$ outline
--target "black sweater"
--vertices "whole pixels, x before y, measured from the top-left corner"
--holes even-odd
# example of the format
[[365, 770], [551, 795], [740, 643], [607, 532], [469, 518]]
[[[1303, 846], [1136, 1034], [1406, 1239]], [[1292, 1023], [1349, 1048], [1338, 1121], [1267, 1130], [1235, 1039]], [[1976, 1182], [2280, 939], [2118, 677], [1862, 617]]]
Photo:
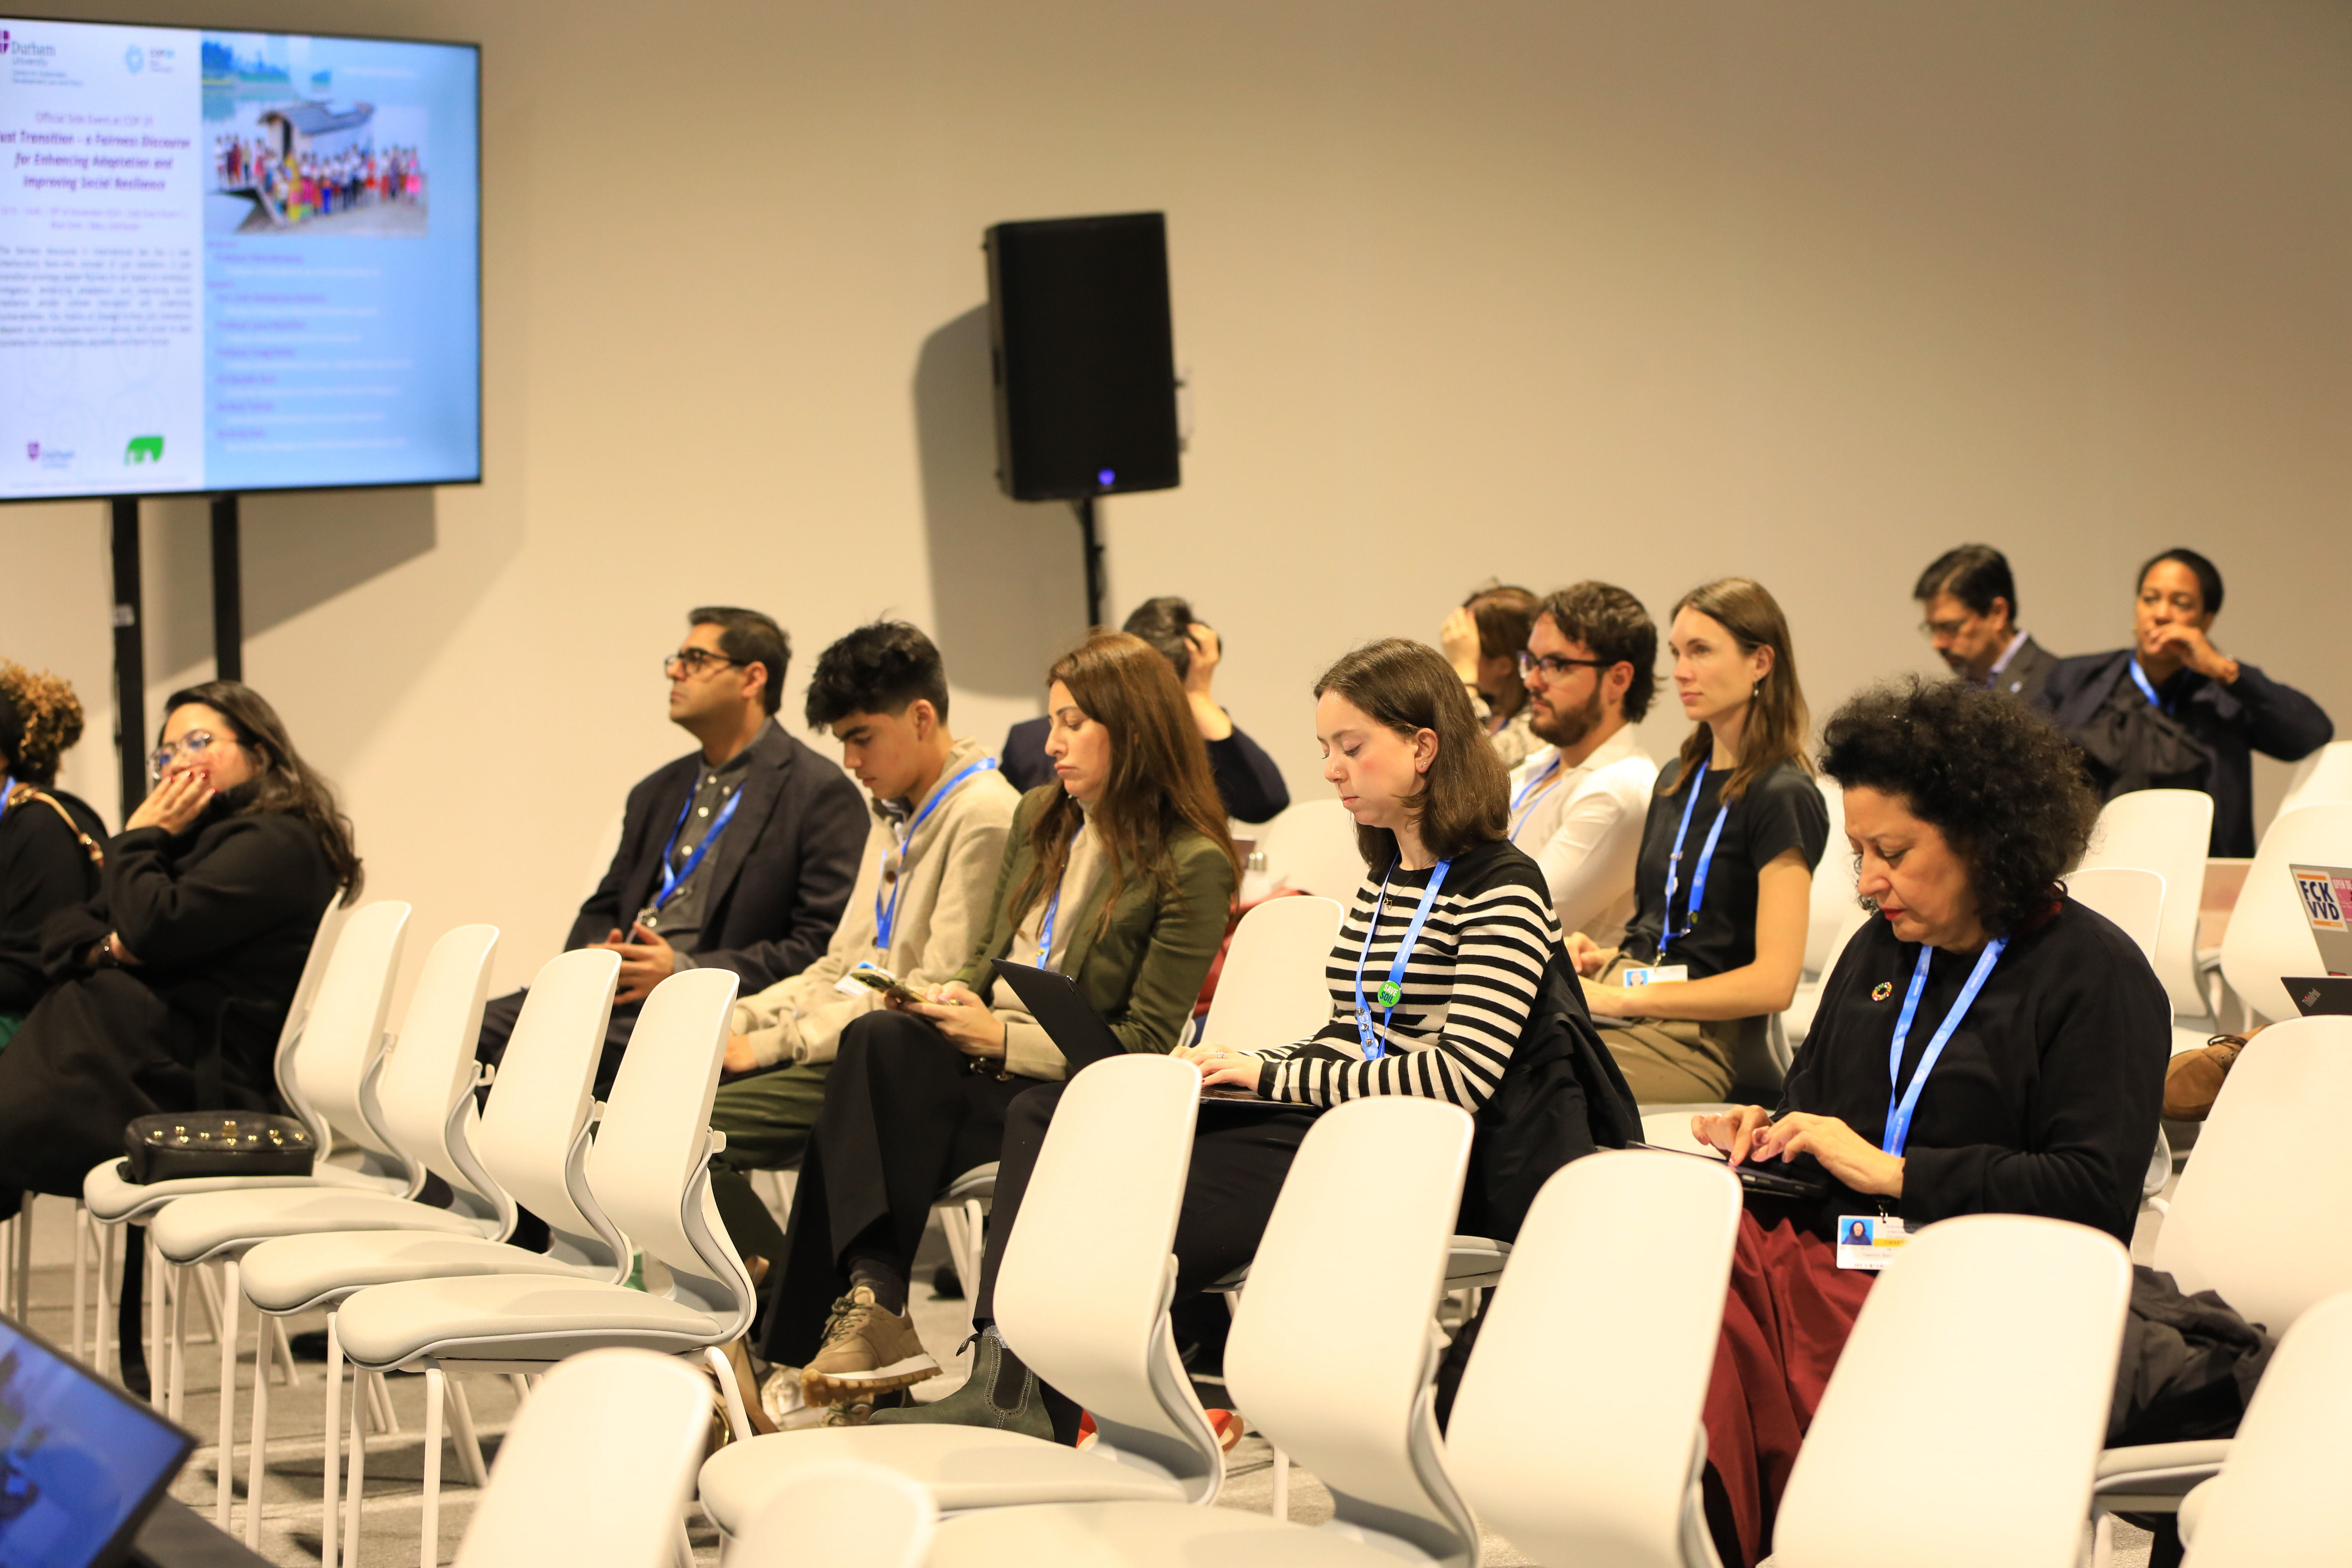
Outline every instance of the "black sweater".
[[[2107, 1231], [2128, 1245], [2157, 1131], [2170, 1038], [2170, 1001], [2137, 945], [2105, 917], [2068, 900], [2037, 929], [2015, 933], [1922, 1090], [1907, 1141], [1900, 1215], [1912, 1226], [1977, 1212], [2021, 1213], [2070, 1220]], [[1889, 1047], [1920, 946], [1898, 942], [1884, 920], [1874, 920], [1846, 946], [1826, 983], [1816, 1019], [1784, 1085], [1780, 1110], [1836, 1115], [1871, 1142], [1881, 1142], [1891, 1100]], [[1974, 966], [1975, 955], [1937, 952], [1906, 1046], [1901, 1079], [1907, 1080]], [[1874, 1213], [1878, 1201], [1834, 1185], [1830, 1198], [1799, 1217], [1826, 1237], [1838, 1214]], [[1799, 1173], [1821, 1177], [1817, 1163], [1801, 1155]]]
[[47, 987], [40, 959], [38, 930], [50, 916], [86, 900], [98, 890], [99, 871], [67, 821], [47, 802], [29, 798], [0, 813], [0, 1013], [27, 1013]]

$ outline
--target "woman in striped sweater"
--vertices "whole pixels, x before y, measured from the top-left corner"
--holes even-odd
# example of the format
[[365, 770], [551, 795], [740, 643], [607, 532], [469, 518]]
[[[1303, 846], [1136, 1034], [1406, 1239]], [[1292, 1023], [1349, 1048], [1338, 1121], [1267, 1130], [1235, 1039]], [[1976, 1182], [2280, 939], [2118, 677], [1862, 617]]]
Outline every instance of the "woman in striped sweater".
[[[1369, 869], [1325, 969], [1333, 1001], [1332, 1021], [1307, 1040], [1258, 1055], [1209, 1044], [1184, 1052], [1211, 1084], [1237, 1084], [1297, 1110], [1202, 1103], [1175, 1242], [1180, 1301], [1250, 1262], [1297, 1150], [1318, 1109], [1366, 1095], [1403, 1093], [1440, 1098], [1475, 1112], [1489, 1100], [1528, 1027], [1560, 936], [1540, 867], [1507, 841], [1507, 773], [1487, 742], [1460, 680], [1437, 651], [1406, 639], [1383, 639], [1346, 655], [1317, 683], [1317, 726], [1328, 777], [1353, 818]], [[1006, 1427], [1071, 1441], [1079, 1412], [1028, 1373], [993, 1329], [992, 1294], [997, 1268], [1061, 1086], [1027, 1091], [1010, 1107], [982, 1277], [974, 1302], [979, 1353], [965, 1388], [936, 1405], [876, 1413], [875, 1423], [945, 1422]]]

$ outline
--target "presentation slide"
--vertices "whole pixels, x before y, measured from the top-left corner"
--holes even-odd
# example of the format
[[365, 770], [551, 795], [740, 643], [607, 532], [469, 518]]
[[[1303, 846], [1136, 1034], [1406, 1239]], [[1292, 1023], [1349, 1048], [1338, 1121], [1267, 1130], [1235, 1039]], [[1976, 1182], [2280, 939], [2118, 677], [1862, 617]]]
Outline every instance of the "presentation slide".
[[463, 482], [480, 478], [478, 52], [473, 46], [0, 19], [0, 500]]

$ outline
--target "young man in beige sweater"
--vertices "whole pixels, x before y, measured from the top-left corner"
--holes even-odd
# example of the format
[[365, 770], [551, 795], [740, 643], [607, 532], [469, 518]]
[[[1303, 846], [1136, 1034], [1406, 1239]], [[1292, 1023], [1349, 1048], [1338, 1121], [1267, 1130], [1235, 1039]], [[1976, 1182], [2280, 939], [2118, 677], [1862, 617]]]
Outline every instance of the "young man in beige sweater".
[[848, 905], [825, 952], [800, 973], [737, 1003], [711, 1124], [728, 1142], [713, 1163], [713, 1196], [740, 1252], [748, 1258], [781, 1258], [784, 1237], [751, 1186], [751, 1172], [796, 1164], [823, 1102], [826, 1078], [844, 1026], [883, 1003], [883, 994], [848, 977], [859, 966], [877, 966], [918, 991], [940, 984], [964, 964], [988, 921], [992, 889], [1019, 795], [976, 742], [955, 740], [947, 727], [949, 699], [941, 656], [923, 631], [901, 622], [878, 622], [856, 628], [824, 651], [813, 671], [804, 710], [811, 728], [828, 729], [843, 746], [843, 763], [870, 793], [873, 819]]

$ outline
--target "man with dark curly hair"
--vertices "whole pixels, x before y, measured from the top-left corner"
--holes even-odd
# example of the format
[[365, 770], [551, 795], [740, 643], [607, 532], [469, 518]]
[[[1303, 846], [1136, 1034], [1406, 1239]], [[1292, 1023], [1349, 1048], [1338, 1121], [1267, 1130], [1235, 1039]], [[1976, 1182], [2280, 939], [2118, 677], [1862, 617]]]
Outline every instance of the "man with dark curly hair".
[[2067, 897], [2062, 877], [2084, 850], [2099, 805], [2068, 741], [2013, 699], [1957, 682], [1912, 682], [1869, 690], [1845, 703], [1826, 726], [1821, 763], [1843, 785], [1848, 847], [1857, 859], [1859, 894], [1876, 914], [1833, 963], [1814, 1026], [1773, 1110], [1756, 1105], [1694, 1119], [1694, 1133], [1739, 1163], [1765, 1160], [1822, 1186], [1818, 1199], [1748, 1198], [1706, 1412], [1710, 1521], [1726, 1563], [1760, 1560], [1777, 1492], [1878, 1265], [1839, 1256], [1833, 1241], [1854, 1217], [1871, 1221], [1879, 1259], [1906, 1230], [1960, 1215], [1994, 1212], [2043, 1215], [2093, 1226], [2129, 1243], [2158, 1116], [2170, 1037], [2170, 1002], [2137, 942], [2104, 917]]
[[38, 929], [52, 914], [91, 897], [98, 889], [98, 847], [107, 836], [103, 823], [88, 805], [54, 786], [60, 756], [79, 741], [84, 725], [83, 710], [69, 684], [54, 675], [0, 661], [0, 1047], [4, 1047], [47, 987], [38, 948]]

